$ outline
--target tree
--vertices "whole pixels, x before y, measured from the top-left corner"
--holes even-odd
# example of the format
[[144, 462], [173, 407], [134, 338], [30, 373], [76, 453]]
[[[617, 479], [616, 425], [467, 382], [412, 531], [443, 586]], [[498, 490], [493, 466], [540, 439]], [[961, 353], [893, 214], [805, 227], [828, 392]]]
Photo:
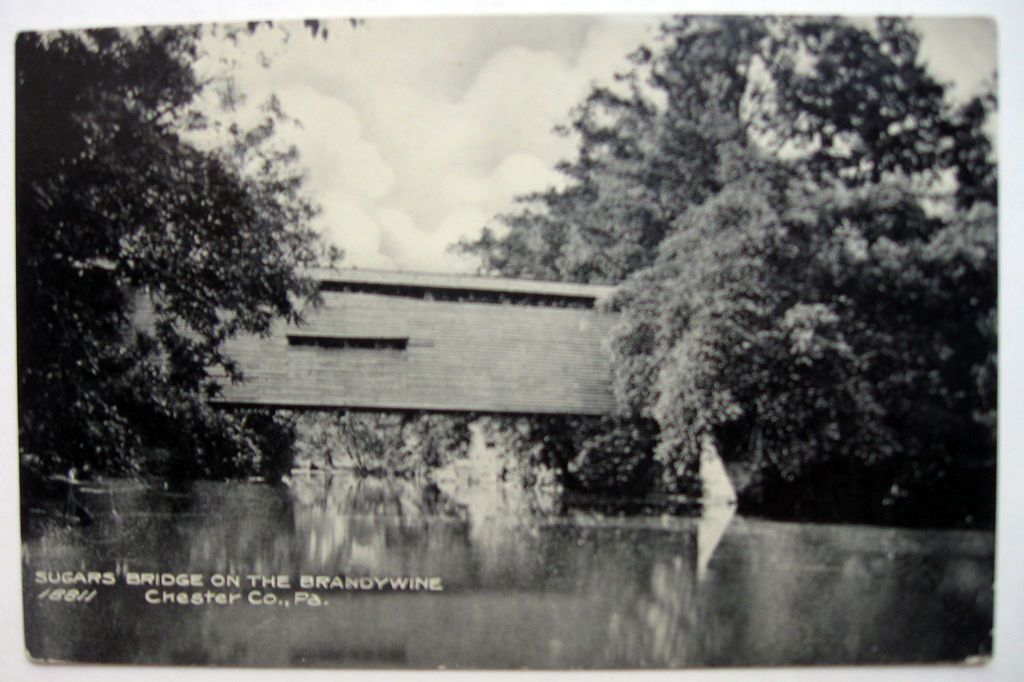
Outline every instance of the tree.
[[680, 17], [663, 26], [655, 47], [640, 46], [632, 55], [633, 69], [617, 76], [615, 85], [597, 87], [572, 111], [570, 124], [560, 131], [578, 139], [577, 158], [559, 164], [569, 186], [520, 197], [521, 210], [502, 216], [475, 241], [461, 243], [461, 250], [480, 256], [484, 270], [510, 275], [612, 284], [653, 263], [659, 246], [680, 213], [740, 179], [754, 177], [766, 188], [780, 189], [794, 180], [853, 187], [896, 177], [914, 177], [917, 191], [932, 191], [942, 172], [952, 170], [960, 179], [956, 192], [968, 208], [975, 200], [994, 201], [994, 169], [982, 124], [995, 105], [990, 94], [957, 109], [944, 100], [944, 87], [919, 64], [917, 34], [901, 19], [880, 19], [872, 30], [833, 18], [738, 17]]
[[995, 459], [995, 213], [983, 206], [950, 222], [926, 216], [915, 198], [890, 186], [867, 186], [855, 192], [837, 189], [772, 201], [745, 187], [731, 187], [679, 217], [675, 232], [662, 245], [657, 263], [628, 281], [620, 293], [623, 318], [613, 341], [617, 392], [630, 410], [653, 417], [663, 426], [655, 457], [669, 471], [668, 486], [689, 485], [699, 457], [702, 437], [710, 434], [726, 461], [738, 464], [748, 482], [743, 501], [748, 510], [848, 520], [927, 523], [991, 522]]
[[[256, 457], [264, 437], [280, 437], [288, 427], [264, 415], [260, 430], [250, 415], [214, 412], [204, 400], [218, 390], [210, 371], [221, 371], [234, 381], [242, 377], [223, 351], [223, 341], [238, 333], [267, 333], [274, 318], [297, 319], [302, 302], [315, 294], [315, 284], [301, 275], [301, 268], [317, 263], [323, 249], [309, 224], [317, 209], [303, 194], [294, 151], [273, 143], [275, 128], [283, 115], [275, 101], [267, 102], [262, 120], [250, 130], [232, 126], [224, 143], [207, 150], [189, 140], [212, 123], [194, 106], [205, 87], [193, 70], [200, 30], [196, 27], [20, 34], [16, 44], [16, 158], [19, 416], [20, 449], [35, 454], [47, 470], [81, 469], [138, 470], [154, 457], [199, 474], [216, 475], [239, 457]], [[156, 323], [148, 331], [133, 327], [133, 304], [141, 295], [153, 309]]]
[[524, 197], [521, 210], [503, 218], [504, 237], [491, 230], [461, 248], [480, 255], [485, 269], [514, 275], [622, 284], [613, 306], [622, 316], [612, 342], [615, 389], [622, 418], [654, 419], [660, 427], [654, 455], [668, 489], [691, 490], [703, 440], [710, 437], [727, 459], [745, 470], [741, 505], [784, 515], [922, 523], [991, 523], [994, 497], [995, 313], [995, 168], [984, 126], [996, 103], [990, 94], [956, 107], [918, 59], [918, 37], [904, 20], [881, 19], [869, 28], [833, 18], [683, 17], [663, 26], [656, 48], [641, 47], [633, 55], [633, 68], [610, 87], [597, 88], [574, 110], [568, 131], [579, 139], [577, 158], [560, 166], [570, 179], [567, 187]]
[[423, 468], [433, 469], [467, 456], [471, 438], [469, 426], [473, 416], [463, 415], [338, 412], [310, 412], [298, 416], [296, 420], [297, 437], [295, 447], [301, 458], [315, 465], [329, 468], [345, 460], [359, 474], [388, 473], [406, 474]]
[[543, 478], [537, 474], [545, 471], [564, 490], [585, 493], [621, 493], [641, 495], [649, 489], [660, 473], [652, 454], [658, 431], [655, 421], [605, 416], [538, 415], [522, 417], [490, 417], [485, 426], [489, 437], [499, 444], [501, 451], [510, 455], [521, 472], [523, 485], [532, 485]]

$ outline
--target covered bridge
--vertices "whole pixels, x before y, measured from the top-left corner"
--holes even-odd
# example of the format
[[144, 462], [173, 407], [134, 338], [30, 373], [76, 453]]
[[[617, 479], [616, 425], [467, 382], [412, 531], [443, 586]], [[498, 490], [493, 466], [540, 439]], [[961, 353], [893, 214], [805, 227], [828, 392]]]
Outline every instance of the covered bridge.
[[291, 408], [338, 408], [448, 412], [597, 415], [614, 411], [607, 340], [617, 316], [599, 309], [598, 303], [611, 293], [611, 287], [476, 276], [353, 269], [318, 271], [324, 304], [308, 311], [300, 327], [278, 322], [269, 338], [245, 337], [230, 340], [226, 351], [239, 365], [247, 381], [225, 387], [217, 402], [225, 405]]

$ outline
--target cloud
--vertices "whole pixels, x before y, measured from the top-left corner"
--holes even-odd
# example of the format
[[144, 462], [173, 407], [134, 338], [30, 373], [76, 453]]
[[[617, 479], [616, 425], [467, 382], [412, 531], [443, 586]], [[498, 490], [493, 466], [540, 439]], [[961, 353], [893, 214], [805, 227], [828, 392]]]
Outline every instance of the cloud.
[[440, 186], [443, 197], [451, 203], [472, 204], [498, 210], [505, 208], [515, 196], [556, 186], [564, 185], [566, 178], [549, 164], [536, 156], [521, 152], [516, 152], [506, 157], [487, 175], [479, 175], [460, 172], [450, 173], [441, 179]]
[[297, 146], [308, 175], [307, 187], [324, 209], [317, 223], [325, 237], [347, 251], [347, 265], [420, 269], [472, 269], [476, 264], [449, 253], [446, 247], [463, 237], [476, 235], [494, 214], [510, 209], [512, 197], [565, 181], [551, 167], [574, 151], [572, 141], [552, 134], [553, 126], [567, 121], [570, 108], [584, 96], [592, 80], [606, 79], [625, 66], [624, 55], [639, 44], [654, 18], [637, 21], [597, 17], [376, 19], [353, 31], [345, 25], [332, 26], [329, 40], [312, 40], [297, 26], [282, 24], [242, 41], [238, 49], [218, 44], [216, 57], [237, 58], [236, 78], [253, 105], [275, 92], [287, 113], [300, 119], [303, 127], [282, 131], [282, 137]]
[[358, 115], [349, 104], [339, 99], [326, 97], [303, 85], [298, 85], [279, 90], [278, 95], [285, 111], [301, 117], [301, 127], [292, 133], [291, 140], [300, 151], [301, 164], [308, 169], [310, 183], [317, 191], [347, 193], [373, 200], [383, 197], [390, 191], [395, 181], [395, 172], [383, 159], [377, 147], [363, 137]]
[[345, 264], [365, 267], [394, 268], [400, 265], [385, 254], [383, 249], [384, 231], [380, 223], [361, 203], [357, 198], [340, 194], [332, 194], [323, 200], [323, 213], [318, 219], [318, 225], [325, 238], [345, 250]]
[[382, 230], [381, 250], [390, 260], [404, 269], [428, 271], [469, 272], [475, 270], [478, 264], [475, 260], [451, 251], [449, 247], [463, 236], [475, 232], [487, 220], [488, 214], [480, 210], [462, 207], [456, 209], [443, 219], [434, 231], [428, 232], [419, 228], [405, 212], [389, 206], [378, 213]]
[[994, 19], [977, 17], [917, 17], [912, 20], [915, 27], [922, 32], [920, 55], [923, 62], [942, 80], [950, 83], [952, 97], [963, 102], [981, 91], [996, 71], [996, 25]]

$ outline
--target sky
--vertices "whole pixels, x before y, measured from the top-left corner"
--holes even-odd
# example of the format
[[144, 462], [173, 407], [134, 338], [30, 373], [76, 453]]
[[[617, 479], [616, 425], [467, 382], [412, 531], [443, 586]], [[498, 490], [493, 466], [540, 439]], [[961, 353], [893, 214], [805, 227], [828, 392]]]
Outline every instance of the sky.
[[[346, 251], [345, 265], [423, 270], [471, 270], [476, 263], [446, 251], [446, 246], [464, 236], [476, 235], [492, 216], [511, 207], [512, 197], [562, 181], [553, 164], [572, 153], [571, 142], [552, 133], [553, 126], [566, 121], [570, 108], [586, 94], [590, 82], [607, 78], [626, 65], [625, 55], [646, 39], [656, 23], [653, 19], [555, 18], [434, 18], [369, 20], [355, 29], [343, 21], [330, 23], [328, 40], [314, 39], [298, 25], [284, 26], [291, 34], [284, 43], [281, 31], [262, 31], [239, 50], [236, 81], [253, 106], [275, 92], [287, 113], [301, 120], [302, 128], [282, 131], [282, 138], [295, 142], [308, 172], [307, 187], [324, 209], [317, 224], [325, 236]], [[214, 58], [224, 56], [223, 47], [211, 53], [210, 70], [216, 70]], [[255, 57], [261, 51], [271, 64], [264, 69]]]
[[[564, 179], [552, 169], [556, 162], [572, 156], [572, 141], [552, 133], [594, 83], [609, 82], [614, 74], [627, 68], [626, 55], [642, 43], [650, 43], [661, 18], [650, 16], [603, 16], [375, 18], [353, 29], [346, 20], [330, 22], [328, 39], [315, 39], [298, 24], [280, 23], [231, 48], [219, 39], [208, 42], [209, 56], [200, 67], [212, 73], [221, 69], [219, 58], [234, 58], [236, 82], [251, 108], [276, 93], [287, 113], [301, 121], [302, 127], [282, 128], [281, 139], [296, 144], [307, 173], [307, 189], [323, 208], [316, 225], [326, 238], [346, 251], [345, 266], [445, 271], [473, 271], [478, 262], [446, 249], [460, 238], [476, 236], [495, 215], [512, 207], [514, 196], [560, 184]], [[995, 69], [994, 25], [984, 20], [920, 20], [923, 39], [921, 54], [941, 79], [953, 83], [955, 96], [969, 96]]]

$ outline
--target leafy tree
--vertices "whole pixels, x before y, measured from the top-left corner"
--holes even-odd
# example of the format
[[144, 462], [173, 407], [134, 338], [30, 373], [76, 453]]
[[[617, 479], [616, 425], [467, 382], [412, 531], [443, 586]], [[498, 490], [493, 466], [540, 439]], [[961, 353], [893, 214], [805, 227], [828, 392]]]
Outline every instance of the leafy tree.
[[745, 506], [775, 513], [879, 521], [954, 523], [992, 521], [995, 447], [995, 215], [983, 205], [951, 222], [928, 217], [913, 197], [890, 186], [867, 186], [855, 192], [832, 190], [772, 202], [745, 187], [731, 187], [681, 216], [672, 235], [662, 245], [657, 263], [627, 282], [620, 293], [623, 317], [613, 342], [617, 392], [628, 409], [653, 417], [663, 426], [655, 457], [667, 469], [669, 486], [690, 485], [704, 435], [712, 435], [726, 461], [739, 462], [749, 480]]
[[612, 416], [600, 417], [561, 415], [547, 415], [515, 418], [490, 417], [486, 426], [489, 436], [498, 443], [501, 451], [510, 454], [523, 474], [523, 484], [531, 485], [537, 481], [539, 470], [549, 472], [561, 487], [570, 491], [588, 493], [622, 492], [640, 494], [649, 489], [660, 473], [652, 454], [658, 433], [657, 424], [652, 420], [635, 419]]
[[471, 438], [469, 428], [472, 417], [467, 415], [418, 414], [342, 412], [310, 412], [297, 416], [295, 448], [301, 459], [325, 468], [346, 461], [359, 473], [407, 473], [423, 467], [436, 468], [467, 455]]
[[500, 218], [504, 236], [492, 229], [461, 248], [480, 255], [485, 270], [534, 277], [622, 284], [613, 306], [622, 318], [613, 338], [614, 384], [622, 419], [654, 419], [660, 426], [654, 458], [669, 489], [692, 490], [703, 439], [710, 438], [741, 475], [741, 504], [751, 509], [786, 515], [916, 523], [992, 523], [995, 455], [995, 168], [984, 126], [996, 103], [990, 93], [956, 107], [918, 59], [919, 38], [905, 21], [881, 18], [870, 28], [831, 18], [684, 17], [664, 25], [655, 48], [641, 47], [633, 56], [634, 67], [612, 87], [596, 88], [574, 111], [568, 132], [579, 140], [577, 158], [561, 165], [569, 185], [523, 198], [520, 211]]
[[689, 206], [699, 204], [738, 179], [756, 177], [765, 188], [779, 189], [796, 180], [853, 187], [895, 177], [914, 177], [916, 191], [932, 191], [942, 171], [950, 170], [961, 179], [956, 190], [963, 207], [994, 199], [994, 170], [983, 125], [995, 102], [991, 96], [979, 97], [958, 110], [944, 99], [944, 87], [918, 63], [918, 35], [901, 19], [880, 19], [872, 30], [830, 18], [745, 17], [680, 17], [663, 26], [654, 49], [643, 45], [632, 54], [633, 69], [618, 76], [615, 85], [597, 87], [573, 110], [570, 124], [561, 130], [578, 141], [577, 158], [558, 165], [569, 181], [568, 186], [521, 197], [522, 209], [501, 217], [474, 242], [463, 242], [458, 248], [480, 256], [484, 270], [510, 275], [612, 284], [653, 263], [660, 243], [671, 230], [673, 221]]
[[[238, 380], [238, 370], [223, 352], [223, 341], [237, 333], [267, 333], [274, 318], [296, 319], [301, 302], [314, 294], [314, 283], [300, 275], [300, 268], [317, 262], [323, 250], [309, 224], [317, 209], [302, 193], [294, 152], [274, 143], [274, 132], [283, 115], [275, 101], [267, 102], [262, 119], [251, 130], [232, 126], [222, 144], [203, 149], [190, 140], [213, 124], [194, 106], [203, 90], [216, 84], [200, 81], [192, 67], [198, 53], [199, 28], [168, 28], [19, 34], [16, 44], [16, 187], [18, 304], [19, 435], [21, 450], [36, 454], [47, 469], [137, 470], [148, 461], [173, 460], [177, 466], [207, 476], [225, 472], [224, 463], [258, 456], [260, 439], [284, 433], [288, 425], [263, 417], [263, 436], [248, 416], [213, 412], [204, 399], [218, 391], [211, 369]], [[132, 328], [133, 304], [141, 295], [154, 312], [155, 322], [148, 331]]]

